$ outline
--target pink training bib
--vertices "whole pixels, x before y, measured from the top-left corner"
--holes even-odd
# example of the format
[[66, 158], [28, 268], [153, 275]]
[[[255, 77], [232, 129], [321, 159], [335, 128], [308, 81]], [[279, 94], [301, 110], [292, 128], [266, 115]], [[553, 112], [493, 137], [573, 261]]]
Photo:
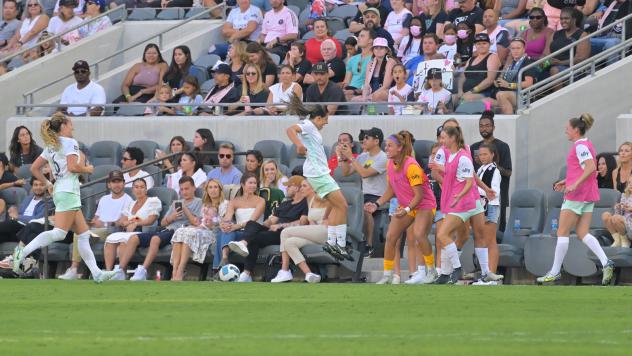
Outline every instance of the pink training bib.
[[[583, 173], [583, 170], [577, 157], [576, 150], [577, 145], [582, 144], [587, 146], [592, 156], [592, 159], [596, 166], [595, 156], [596, 157], [594, 148], [591, 142], [587, 140], [578, 140], [573, 145], [566, 159], [567, 168], [566, 179], [566, 187], [568, 187], [576, 182]], [[568, 200], [582, 202], [591, 202], [598, 201], [600, 198], [596, 176], [598, 175], [596, 169], [591, 175], [572, 192], [565, 194], [565, 199]]]
[[411, 165], [418, 167], [421, 175], [423, 196], [422, 199], [415, 209], [431, 210], [436, 208], [436, 200], [433, 192], [430, 186], [428, 178], [424, 171], [415, 159], [409, 156], [406, 159], [401, 170], [397, 170], [392, 160], [389, 160], [387, 166], [388, 179], [392, 189], [396, 196], [400, 206], [408, 206], [414, 197], [414, 191], [410, 183], [407, 173]]

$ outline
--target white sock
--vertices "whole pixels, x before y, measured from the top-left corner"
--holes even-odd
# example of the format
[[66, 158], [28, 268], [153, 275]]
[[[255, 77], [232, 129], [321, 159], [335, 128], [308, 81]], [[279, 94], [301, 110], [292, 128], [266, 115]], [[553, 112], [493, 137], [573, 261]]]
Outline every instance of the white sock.
[[451, 263], [453, 268], [456, 269], [461, 267], [460, 261], [456, 245], [454, 242], [453, 242], [448, 245], [445, 248], [446, 253], [448, 258]]
[[393, 270], [384, 270], [384, 276], [392, 276], [393, 274]]
[[417, 267], [417, 271], [422, 273], [425, 274], [426, 269], [424, 265], [418, 265]]
[[336, 244], [336, 226], [328, 226], [327, 229], [327, 243], [332, 246]]
[[58, 228], [54, 228], [54, 229], [47, 231], [41, 233], [25, 247], [22, 254], [23, 258], [29, 255], [38, 249], [48, 246], [54, 242], [63, 240], [67, 234], [67, 232]]
[[441, 275], [442, 274], [442, 270], [441, 267], [436, 267], [435, 270], [436, 271], [438, 275]]
[[102, 271], [98, 267], [92, 250], [89, 242], [90, 236], [90, 231], [86, 231], [83, 233], [78, 235], [77, 244], [78, 242], [78, 250], [81, 257], [95, 279]]
[[346, 224], [343, 224], [335, 226], [336, 236], [336, 241], [338, 245], [339, 246], [344, 248], [346, 245], [347, 226]]
[[589, 233], [585, 235], [582, 241], [599, 259], [603, 267], [607, 264], [608, 260], [608, 259], [599, 243], [594, 236]]
[[485, 275], [489, 272], [490, 272], [489, 268], [488, 255], [488, 248], [475, 248], [475, 253], [479, 262], [481, 269], [482, 274]]
[[558, 237], [555, 250], [555, 255], [553, 265], [550, 271], [552, 275], [556, 275], [560, 273], [561, 267], [565, 256], [568, 250], [569, 244], [569, 237]]
[[453, 270], [452, 265], [450, 262], [448, 255], [445, 248], [442, 248], [441, 253], [441, 273], [447, 275], [451, 274]]

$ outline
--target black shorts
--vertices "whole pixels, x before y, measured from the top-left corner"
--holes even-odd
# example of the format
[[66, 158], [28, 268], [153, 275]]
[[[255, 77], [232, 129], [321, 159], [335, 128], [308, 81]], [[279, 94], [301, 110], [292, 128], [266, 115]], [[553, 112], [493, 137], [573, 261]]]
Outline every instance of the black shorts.
[[373, 203], [377, 202], [377, 200], [381, 197], [379, 196], [378, 196], [370, 194], [365, 194], [363, 195], [364, 199], [364, 203], [368, 203], [369, 202]]
[[175, 231], [170, 229], [166, 229], [158, 232], [141, 233], [137, 235], [139, 239], [139, 247], [149, 247], [151, 240], [153, 236], [158, 236], [160, 239], [160, 249], [170, 243], [172, 237]]

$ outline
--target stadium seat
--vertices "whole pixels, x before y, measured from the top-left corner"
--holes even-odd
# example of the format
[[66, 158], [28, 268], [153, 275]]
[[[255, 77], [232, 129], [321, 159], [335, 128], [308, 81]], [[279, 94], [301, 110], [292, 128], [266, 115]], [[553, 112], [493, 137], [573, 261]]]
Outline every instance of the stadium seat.
[[[207, 9], [203, 7], [193, 7], [186, 13], [185, 18], [190, 18], [203, 12]], [[198, 20], [209, 19], [210, 19], [210, 15], [209, 13], [205, 13], [207, 14], [201, 16], [197, 18]]]
[[0, 199], [4, 199], [7, 209], [1, 214], [6, 215], [7, 213], [8, 207], [13, 206], [11, 205], [19, 206], [22, 202], [28, 195], [27, 191], [21, 187], [9, 187], [0, 191]]
[[301, 11], [307, 8], [309, 8], [309, 1], [307, 0], [287, 0], [288, 7], [289, 6], [295, 6], [301, 10]]
[[307, 31], [306, 23], [308, 19], [309, 19], [311, 10], [309, 6], [303, 8], [303, 9], [299, 15], [298, 19], [299, 23], [299, 32], [302, 33], [308, 32]]
[[[334, 8], [328, 15], [329, 17], [341, 19], [345, 24], [347, 19], [353, 19], [358, 12], [358, 7], [354, 5], [341, 5]], [[331, 31], [334, 32], [336, 31]]]
[[163, 176], [161, 167], [154, 165], [149, 165], [142, 168], [142, 169], [151, 175], [154, 181], [154, 186], [158, 186], [159, 187], [163, 185]]
[[158, 197], [162, 204], [162, 208], [161, 213], [158, 220], [162, 220], [162, 219], [169, 209], [173, 201], [179, 199], [178, 195], [176, 191], [170, 188], [162, 187], [154, 187], [148, 191], [148, 197]]
[[455, 110], [456, 115], [457, 114], [470, 114], [468, 115], [482, 114], [485, 110], [485, 105], [483, 101], [479, 100], [477, 101], [469, 101], [461, 103]]
[[275, 65], [277, 66], [281, 63], [281, 59], [278, 54], [274, 53], [268, 52], [269, 55]]
[[25, 164], [21, 166], [16, 170], [15, 175], [19, 178], [21, 178], [29, 181], [32, 175], [30, 170], [31, 166], [31, 164]]
[[[524, 260], [527, 271], [536, 276], [541, 276], [547, 273], [551, 267], [553, 262], [556, 239], [552, 234], [550, 222], [554, 219], [559, 219], [561, 208], [563, 201], [563, 193], [553, 191], [548, 195], [547, 214], [544, 224], [542, 233], [529, 236], [525, 243], [524, 250]], [[509, 230], [513, 223], [510, 215], [510, 219], [507, 223]]]
[[173, 8], [166, 8], [160, 11], [160, 12], [156, 17], [157, 19], [162, 20], [176, 20], [184, 18], [184, 8], [179, 8], [175, 7]]
[[122, 157], [122, 147], [120, 143], [113, 141], [97, 141], [90, 146], [90, 158], [89, 160], [92, 165], [96, 167], [96, 166], [109, 164], [110, 165], [119, 165]]
[[277, 163], [284, 164], [288, 163], [288, 156], [286, 144], [281, 141], [275, 140], [263, 140], [258, 142], [254, 145], [253, 149], [260, 151], [264, 159], [274, 159]]
[[208, 70], [209, 69], [213, 67], [217, 62], [221, 60], [219, 56], [215, 54], [202, 54], [201, 56], [196, 59], [193, 63], [194, 65], [202, 67]]
[[197, 75], [195, 76], [198, 82], [198, 85], [200, 85], [205, 82], [209, 79], [209, 73], [207, 69], [207, 68], [201, 66], [193, 65], [193, 67], [198, 69]]
[[91, 186], [86, 187], [82, 187], [80, 191], [82, 204], [81, 209], [84, 216], [86, 220], [90, 220], [93, 218], [96, 211], [97, 199], [99, 197], [97, 194], [105, 189], [105, 185], [106, 184], [102, 183]]
[[86, 154], [86, 157], [90, 157], [90, 150], [88, 146], [84, 143], [80, 141], [78, 141], [79, 146], [79, 150], [84, 153], [85, 156]]
[[116, 112], [117, 117], [118, 116], [127, 116], [125, 117], [134, 116], [144, 116], [146, 107], [142, 106], [134, 105], [126, 105], [124, 104], [120, 106]]
[[288, 8], [296, 14], [297, 17], [297, 19], [300, 14], [301, 10], [298, 6], [294, 5], [287, 5]]
[[89, 181], [92, 181], [103, 178], [108, 176], [109, 172], [122, 169], [119, 166], [115, 165], [104, 164], [106, 165], [99, 165], [94, 167], [94, 171], [93, 172], [89, 177]]
[[416, 140], [413, 146], [415, 157], [417, 161], [427, 172], [430, 154], [431, 154], [431, 149], [435, 142], [428, 140]]
[[362, 185], [362, 177], [358, 173], [354, 173], [348, 176], [343, 176], [341, 167], [337, 167], [334, 171], [334, 179], [339, 183], [341, 187], [356, 187], [361, 189]]
[[155, 19], [156, 15], [156, 10], [152, 8], [135, 8], [132, 12], [127, 18], [128, 21], [144, 21], [151, 20]]
[[330, 32], [331, 33], [335, 33], [339, 31], [347, 28], [343, 19], [337, 18], [327, 18], [327, 25]]
[[136, 147], [140, 149], [143, 153], [144, 157], [144, 161], [155, 160], [156, 154], [155, 150], [161, 148], [157, 142], [150, 140], [136, 140], [128, 143], [127, 147]]
[[204, 96], [210, 92], [215, 85], [215, 81], [214, 79], [210, 79], [203, 82], [200, 87], [200, 90], [202, 94], [202, 96]]
[[343, 43], [347, 40], [346, 39], [353, 35], [348, 29], [343, 29], [336, 32], [335, 31], [334, 37], [342, 43]]
[[305, 33], [301, 38], [304, 41], [306, 41], [310, 39], [315, 37], [315, 34], [313, 30]]

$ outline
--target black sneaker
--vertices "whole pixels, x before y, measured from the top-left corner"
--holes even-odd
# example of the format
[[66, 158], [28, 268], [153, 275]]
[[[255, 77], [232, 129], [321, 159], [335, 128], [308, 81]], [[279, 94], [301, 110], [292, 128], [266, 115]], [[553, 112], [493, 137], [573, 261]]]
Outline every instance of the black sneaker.
[[334, 258], [337, 260], [341, 260], [344, 259], [338, 252], [336, 248], [336, 245], [330, 245], [329, 243], [325, 243], [323, 247], [323, 250], [329, 254]]
[[433, 285], [434, 284], [448, 284], [448, 283], [450, 280], [450, 275], [442, 274], [434, 281]]
[[454, 269], [451, 275], [448, 283], [451, 284], [457, 284], [461, 279], [463, 275], [463, 272], [461, 267]]
[[351, 256], [352, 251], [350, 247], [349, 246], [345, 247], [336, 246], [337, 250], [338, 250], [340, 255], [345, 259], [349, 260], [350, 261], [354, 261], [354, 259], [352, 255]]
[[371, 256], [374, 252], [375, 251], [373, 247], [369, 245], [366, 245], [365, 248], [363, 256], [367, 258], [371, 257]]

